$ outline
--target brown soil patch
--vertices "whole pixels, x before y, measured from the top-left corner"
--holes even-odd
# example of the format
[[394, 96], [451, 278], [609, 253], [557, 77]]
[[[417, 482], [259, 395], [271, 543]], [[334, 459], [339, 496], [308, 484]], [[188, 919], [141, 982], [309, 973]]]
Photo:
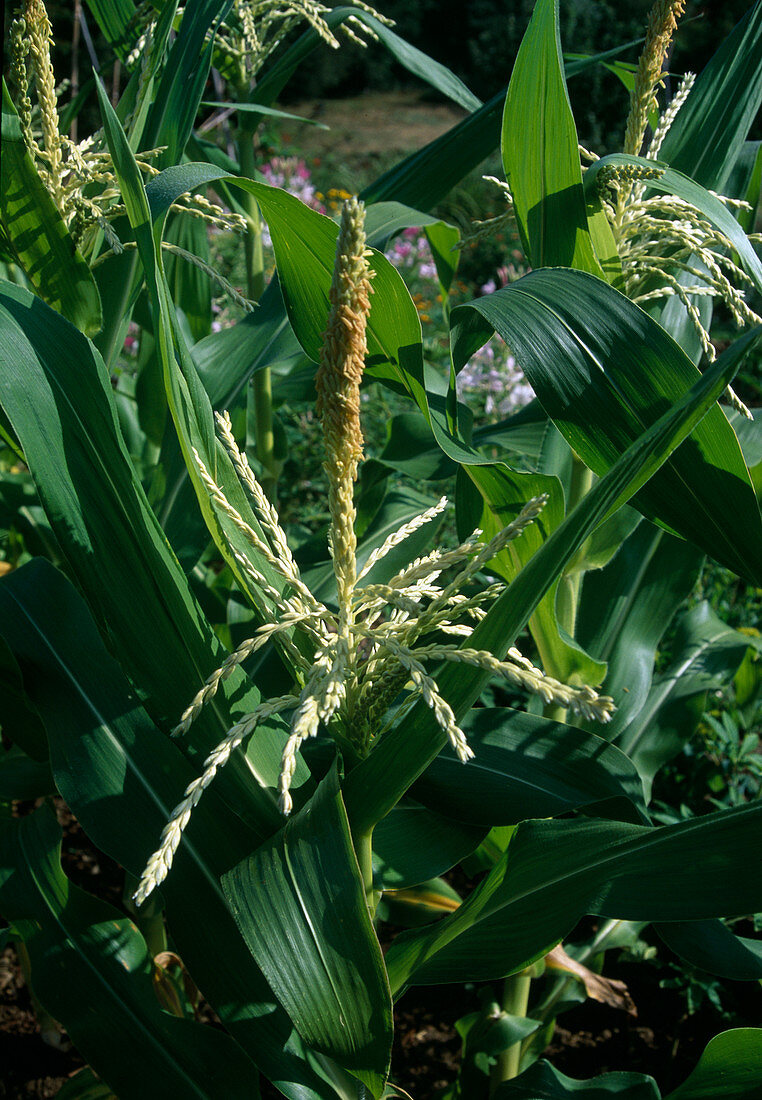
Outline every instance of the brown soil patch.
[[403, 154], [418, 149], [438, 137], [466, 116], [467, 112], [453, 104], [425, 102], [425, 96], [407, 91], [392, 91], [341, 99], [308, 100], [288, 105], [288, 111], [328, 126], [328, 131], [303, 123], [284, 121], [282, 135], [285, 142], [308, 152], [311, 156], [331, 155], [341, 157], [362, 153]]

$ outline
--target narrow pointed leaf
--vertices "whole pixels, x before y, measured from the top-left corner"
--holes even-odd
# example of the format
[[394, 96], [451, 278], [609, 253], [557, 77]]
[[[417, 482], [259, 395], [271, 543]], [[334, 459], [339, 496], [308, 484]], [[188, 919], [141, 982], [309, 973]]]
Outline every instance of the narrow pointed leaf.
[[555, 816], [592, 804], [615, 801], [630, 820], [646, 820], [641, 785], [636, 769], [625, 755], [602, 738], [568, 725], [506, 708], [476, 708], [469, 713], [463, 727], [476, 757], [464, 768], [450, 748], [441, 753], [412, 788], [413, 797], [427, 806], [457, 820], [492, 826], [515, 824], [530, 817]]
[[505, 856], [455, 914], [432, 928], [401, 934], [385, 956], [394, 993], [409, 984], [435, 984], [442, 981], [488, 980], [521, 970], [561, 940], [585, 913], [625, 920], [688, 920], [719, 916], [742, 915], [762, 907], [762, 879], [748, 862], [762, 840], [762, 806], [752, 805], [661, 828], [654, 828], [595, 820], [527, 822], [518, 826]]
[[655, 925], [655, 930], [668, 947], [689, 964], [707, 972], [731, 980], [762, 980], [762, 945], [760, 941], [738, 936], [719, 920], [688, 922], [673, 922]]
[[679, 752], [695, 729], [703, 708], [701, 704], [708, 691], [719, 688], [728, 682], [738, 668], [748, 649], [750, 639], [721, 621], [706, 602], [702, 602], [683, 617], [673, 643], [674, 658], [669, 667], [656, 677], [640, 709], [618, 733], [617, 743], [636, 765], [643, 779], [649, 798], [652, 779], [660, 767]]
[[585, 1100], [610, 1100], [613, 1096], [619, 1100], [661, 1100], [661, 1092], [652, 1078], [638, 1073], [622, 1072], [607, 1073], [585, 1080], [574, 1079], [562, 1073], [545, 1060], [541, 1060], [513, 1081], [503, 1082], [494, 1094], [495, 1100], [571, 1100], [575, 1097]]
[[151, 1100], [173, 1095], [203, 1100], [225, 1100], [245, 1093], [254, 1067], [232, 1040], [222, 1032], [169, 1014], [161, 1009], [153, 988], [151, 955], [135, 925], [115, 909], [70, 884], [60, 868], [60, 828], [51, 809], [44, 805], [31, 816], [0, 826], [0, 910], [22, 936], [29, 956], [36, 995], [47, 1010], [64, 1025], [80, 1052], [119, 1095], [142, 1095]]
[[606, 691], [616, 699], [617, 709], [605, 731], [607, 739], [614, 739], [634, 720], [645, 703], [651, 686], [657, 646], [676, 612], [694, 587], [704, 556], [692, 546], [645, 521], [626, 540], [608, 566], [601, 571], [586, 574], [579, 603], [576, 634], [582, 646], [608, 664]]
[[588, 228], [576, 132], [564, 76], [558, 25], [558, 0], [538, 0], [515, 63], [506, 99], [502, 127], [502, 158], [525, 251], [533, 266], [562, 266], [583, 269], [603, 278], [603, 272], [594, 252]]
[[[149, 504], [121, 438], [109, 375], [95, 348], [81, 333], [24, 289], [3, 283], [0, 287], [0, 401], [21, 441], [45, 511], [70, 569], [125, 669], [146, 695], [151, 715], [171, 729], [207, 675], [220, 665], [225, 652], [201, 610]], [[191, 752], [207, 750], [220, 741], [231, 724], [231, 699], [240, 707], [255, 705], [259, 697], [242, 674], [232, 677], [193, 728], [188, 743]], [[251, 769], [240, 759], [232, 761], [219, 780], [222, 790], [233, 788], [237, 806], [267, 834], [281, 823], [273, 794], [252, 783]], [[284, 740], [285, 725], [268, 723]]]
[[[338, 30], [342, 24], [350, 18], [364, 24], [401, 65], [466, 110], [475, 111], [481, 106], [480, 100], [448, 69], [407, 42], [369, 12], [350, 6], [338, 6], [324, 13], [323, 17], [331, 30]], [[252, 94], [252, 103], [272, 104], [283, 88], [302, 62], [322, 42], [316, 31], [310, 27], [257, 82]]]
[[[69, 582], [45, 561], [34, 561], [0, 581], [0, 624], [22, 669], [25, 685], [45, 724], [51, 747], [51, 762], [58, 788], [91, 840], [137, 878], [158, 844], [160, 833], [188, 783], [198, 775], [198, 766], [189, 765], [177, 744], [160, 732], [134, 697], [120, 669], [106, 651], [83, 602]], [[192, 975], [238, 1043], [291, 1100], [332, 1100], [335, 1094], [320, 1074], [306, 1063], [303, 1047], [237, 930], [219, 886], [219, 876], [262, 840], [219, 798], [220, 775], [195, 809], [170, 873], [161, 888], [171, 935]], [[278, 773], [281, 748], [270, 742], [271, 764]], [[269, 738], [264, 728], [257, 733], [262, 760]]]

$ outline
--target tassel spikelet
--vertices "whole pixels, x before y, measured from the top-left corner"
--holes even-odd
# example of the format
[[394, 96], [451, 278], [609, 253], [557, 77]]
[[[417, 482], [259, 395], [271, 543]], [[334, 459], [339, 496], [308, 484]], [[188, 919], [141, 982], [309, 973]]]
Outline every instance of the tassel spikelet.
[[677, 26], [677, 22], [684, 12], [685, 0], [657, 0], [649, 15], [644, 48], [640, 56], [631, 98], [631, 105], [626, 127], [623, 151], [636, 156], [640, 151], [648, 121], [648, 114], [657, 107], [656, 90], [662, 83], [662, 70], [667, 53]]
[[364, 230], [365, 210], [354, 197], [344, 203], [330, 295], [331, 309], [315, 381], [317, 394], [316, 410], [322, 421], [326, 458], [324, 465], [328, 478], [328, 503], [331, 520], [331, 551], [337, 583], [340, 618], [339, 635], [342, 645], [348, 645], [352, 614], [352, 595], [356, 581], [356, 546], [353, 488], [363, 451], [363, 439], [360, 421], [360, 387], [367, 348], [365, 333], [370, 307], [371, 280]]
[[[732, 242], [713, 226], [696, 206], [675, 195], [646, 193], [650, 179], [658, 184], [660, 169], [656, 163], [652, 173], [642, 167], [618, 167], [600, 175], [600, 197], [613, 231], [623, 271], [622, 293], [641, 306], [675, 297], [682, 303], [708, 360], [712, 362], [717, 355], [698, 308], [700, 298], [713, 297], [723, 301], [738, 327], [762, 322], [746, 301], [743, 293], [753, 285], [750, 277], [732, 260], [735, 250]], [[641, 152], [649, 113], [657, 107], [656, 92], [662, 82], [662, 69], [678, 20], [684, 10], [684, 0], [657, 0], [650, 14], [645, 45], [638, 66], [625, 135], [624, 152], [635, 155]], [[660, 117], [644, 156], [656, 162], [665, 137], [695, 84], [694, 74], [685, 75], [677, 92]], [[752, 417], [748, 409], [729, 386], [725, 394], [731, 405], [744, 416]], [[716, 196], [726, 204], [748, 209], [745, 204]]]
[[[484, 544], [479, 530], [454, 549], [437, 549], [416, 560], [385, 583], [361, 583], [392, 550], [421, 527], [436, 520], [447, 504], [444, 498], [389, 536], [358, 570], [354, 520], [353, 486], [363, 449], [359, 395], [364, 362], [371, 287], [362, 204], [350, 198], [343, 210], [330, 298], [330, 312], [316, 381], [329, 480], [330, 543], [338, 596], [338, 612], [315, 598], [302, 580], [275, 511], [236, 444], [228, 415], [217, 416], [218, 432], [250, 500], [261, 533], [256, 532], [231, 505], [196, 452], [194, 458], [213, 505], [225, 513], [259, 557], [278, 573], [289, 595], [281, 594], [239, 548], [230, 548], [247, 577], [273, 606], [272, 619], [261, 624], [208, 678], [184, 712], [173, 734], [183, 736], [231, 673], [269, 643], [285, 644], [297, 673], [293, 692], [261, 704], [233, 725], [205, 761], [201, 775], [187, 787], [162, 834], [159, 847], [149, 861], [134, 898], [139, 905], [167, 875], [184, 830], [199, 799], [234, 750], [267, 718], [282, 713], [289, 723], [278, 784], [278, 805], [285, 815], [293, 809], [291, 789], [301, 745], [322, 729], [351, 742], [358, 756], [364, 757], [372, 748], [387, 709], [403, 693], [426, 704], [462, 762], [474, 756], [454, 713], [427, 666], [456, 661], [502, 678], [582, 717], [607, 722], [613, 710], [613, 700], [587, 687], [570, 687], [546, 676], [512, 647], [503, 659], [466, 644], [490, 604], [505, 590], [502, 583], [469, 594], [464, 590], [499, 552], [538, 518], [547, 497], [532, 498], [509, 525]], [[315, 648], [309, 662], [289, 635], [301, 631]], [[455, 634], [454, 644], [433, 640], [435, 636]]]
[[[371, 28], [355, 16], [351, 16], [339, 25], [335, 34], [324, 17], [332, 9], [316, 0], [234, 0], [232, 11], [216, 36], [215, 48], [239, 67], [238, 82], [242, 83], [259, 72], [263, 65], [293, 29], [301, 24], [312, 29], [327, 46], [333, 49], [340, 48], [339, 34], [362, 47], [377, 37]], [[393, 22], [362, 1], [352, 5], [367, 13], [386, 26], [392, 26]]]
[[50, 57], [52, 37], [51, 25], [42, 0], [26, 0], [24, 7], [24, 17], [28, 35], [29, 53], [40, 111], [40, 121], [42, 129], [44, 154], [49, 174], [49, 189], [58, 206], [62, 206], [62, 183], [63, 163], [62, 144], [59, 128], [55, 79]]
[[[100, 259], [124, 249], [110, 223], [125, 213], [110, 154], [100, 132], [76, 143], [59, 131], [58, 97], [51, 57], [52, 36], [50, 23], [43, 0], [26, 0], [10, 26], [10, 76], [15, 89], [15, 102], [25, 143], [40, 176], [81, 252], [88, 259], [102, 232], [111, 252], [101, 254]], [[171, 208], [203, 219], [212, 226], [241, 233], [246, 230], [246, 220], [239, 215], [229, 213], [200, 195], [181, 196]], [[153, 47], [153, 23], [149, 20], [143, 35], [145, 49], [140, 57], [141, 79], [137, 102], [132, 118], [138, 114], [141, 98], [146, 94]], [[137, 157], [138, 168], [149, 177], [159, 173], [153, 162], [165, 150], [157, 148], [141, 151]], [[29, 94], [33, 87], [36, 100], [37, 113]], [[129, 135], [132, 119], [128, 119], [125, 127]]]

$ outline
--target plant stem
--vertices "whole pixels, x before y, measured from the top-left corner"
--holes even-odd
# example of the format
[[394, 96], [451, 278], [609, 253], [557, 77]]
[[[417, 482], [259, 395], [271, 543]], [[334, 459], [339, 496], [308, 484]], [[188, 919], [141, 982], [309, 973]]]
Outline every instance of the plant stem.
[[375, 920], [376, 909], [381, 895], [374, 887], [372, 857], [372, 830], [353, 836], [353, 842], [360, 870], [367, 903], [372, 920]]
[[[510, 1015], [522, 1017], [526, 1015], [532, 979], [532, 968], [530, 967], [505, 979], [502, 1004], [503, 1011]], [[514, 1078], [519, 1075], [522, 1046], [522, 1042], [518, 1041], [501, 1053], [491, 1071], [490, 1078], [490, 1097], [494, 1094], [501, 1083]]]
[[[572, 638], [576, 628], [576, 619], [582, 575], [582, 571], [576, 570], [573, 574], [562, 576], [559, 583], [557, 602], [558, 622]], [[566, 512], [570, 515], [589, 492], [593, 483], [593, 472], [573, 453], [569, 493]]]
[[[556, 600], [556, 615], [558, 624], [570, 637], [574, 637], [581, 582], [583, 575], [581, 571], [576, 571], [572, 574], [559, 577]], [[567, 516], [572, 512], [590, 490], [593, 482], [593, 472], [573, 453], [569, 493], [566, 510]], [[543, 716], [555, 721], [565, 722], [567, 714], [566, 709], [553, 703], [543, 707]], [[562, 670], [553, 668], [552, 661], [544, 663], [547, 674], [564, 679]]]
[[[275, 501], [277, 474], [273, 425], [271, 373], [269, 367], [256, 372], [252, 379], [257, 458], [262, 467], [263, 475], [260, 479], [263, 489], [271, 501]], [[259, 301], [265, 287], [261, 216], [255, 198], [247, 192], [243, 192], [242, 199], [248, 224], [248, 229], [245, 240], [245, 257], [247, 284], [247, 295], [251, 301]], [[241, 175], [253, 180], [255, 171], [254, 140], [256, 121], [252, 122], [245, 113], [241, 112], [242, 117], [237, 136], [237, 145]], [[244, 99], [245, 95], [238, 89], [239, 98]]]

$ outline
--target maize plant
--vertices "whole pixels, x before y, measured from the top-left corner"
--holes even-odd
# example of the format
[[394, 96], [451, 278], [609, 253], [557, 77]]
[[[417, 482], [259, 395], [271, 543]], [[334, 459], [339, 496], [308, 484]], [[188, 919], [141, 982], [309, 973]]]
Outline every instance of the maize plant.
[[[0, 319], [0, 492], [4, 567], [0, 581], [0, 945], [15, 944], [40, 1012], [63, 1027], [87, 1065], [63, 1087], [62, 1096], [380, 1100], [405, 1094], [393, 1048], [395, 1003], [425, 985], [500, 982], [458, 1026], [465, 1045], [448, 1100], [590, 1097], [679, 1100], [760, 1095], [762, 1028], [736, 1028], [715, 1036], [685, 1081], [672, 1091], [629, 1066], [579, 1082], [543, 1058], [559, 1012], [590, 995], [631, 1002], [605, 974], [605, 954], [646, 934], [704, 973], [753, 983], [762, 977], [759, 941], [738, 935], [732, 921], [762, 913], [762, 809], [757, 800], [660, 825], [653, 804], [653, 780], [691, 737], [707, 695], [728, 683], [759, 649], [756, 631], [731, 629], [704, 603], [684, 611], [706, 558], [762, 589], [759, 422], [732, 384], [759, 336], [762, 271], [753, 231], [762, 158], [748, 131], [762, 102], [762, 3], [756, 3], [701, 73], [684, 77], [668, 100], [664, 67], [684, 2], [656, 0], [629, 83], [631, 99], [622, 152], [603, 156], [580, 147], [566, 86], [612, 56], [563, 60], [557, 0], [538, 0], [505, 89], [483, 104], [449, 71], [403, 41], [374, 8], [263, 0], [88, 4], [127, 76], [116, 106], [92, 76], [102, 128], [78, 142], [64, 135], [50, 24], [42, 0], [24, 0], [10, 24], [9, 83], [3, 86]], [[339, 47], [342, 34], [392, 54], [467, 112], [462, 122], [346, 200], [335, 221], [266, 182], [258, 171], [257, 127], [312, 50]], [[450, 306], [460, 234], [435, 211], [458, 180], [499, 150], [506, 214], [473, 226], [473, 244], [511, 218], [532, 270], [490, 293]], [[313, 539], [278, 514], [278, 407], [297, 386], [321, 425], [326, 524]], [[457, 375], [497, 332], [537, 398], [498, 424], [476, 422], [458, 396]], [[396, 233], [421, 225], [432, 248], [448, 328], [450, 369], [427, 360], [418, 310], [401, 275], [383, 253]], [[125, 872], [120, 907], [75, 887], [61, 869], [61, 799], [90, 839]], [[407, 408], [391, 425], [399, 445], [367, 458], [362, 396], [374, 386]], [[200, 130], [212, 69], [237, 113], [231, 157]], [[240, 233], [247, 286], [234, 289], [209, 259], [210, 225]], [[233, 328], [211, 331], [211, 294], [222, 288], [246, 309]], [[141, 352], [132, 367], [119, 358], [130, 324], [139, 326]], [[262, 221], [273, 243], [277, 273], [268, 283], [262, 258]], [[735, 327], [720, 351], [713, 312]], [[197, 989], [221, 1026], [201, 1022]], [[672, 623], [666, 667], [658, 652]]]

